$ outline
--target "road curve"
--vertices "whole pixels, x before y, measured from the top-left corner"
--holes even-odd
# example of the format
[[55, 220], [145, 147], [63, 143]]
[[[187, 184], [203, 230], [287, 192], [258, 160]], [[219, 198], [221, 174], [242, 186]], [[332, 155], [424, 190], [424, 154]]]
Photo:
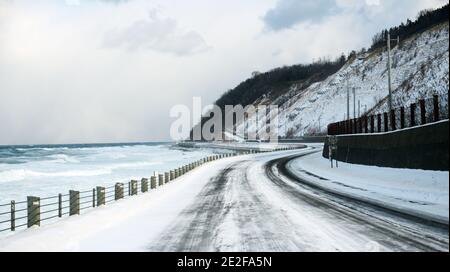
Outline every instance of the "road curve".
[[315, 152], [311, 147], [300, 151], [290, 151], [259, 154], [255, 156], [243, 156], [240, 160], [231, 162], [204, 186], [193, 202], [180, 213], [170, 227], [160, 234], [156, 240], [150, 242], [147, 249], [151, 251], [448, 251], [448, 229], [442, 226], [430, 225], [405, 216], [321, 191], [286, 173], [284, 168], [287, 161], [293, 158]]

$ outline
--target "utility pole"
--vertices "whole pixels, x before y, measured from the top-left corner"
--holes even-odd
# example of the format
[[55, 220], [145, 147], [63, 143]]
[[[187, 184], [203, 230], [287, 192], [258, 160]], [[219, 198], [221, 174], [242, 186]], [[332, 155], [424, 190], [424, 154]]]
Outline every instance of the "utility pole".
[[348, 84], [348, 80], [347, 82], [347, 87], [346, 85], [347, 89], [347, 120], [351, 119], [350, 118], [350, 93]]
[[[389, 109], [390, 111], [393, 109], [392, 102], [392, 94], [391, 75], [391, 71], [392, 67], [391, 60], [391, 40], [390, 34], [388, 31], [387, 36], [387, 42], [388, 60], [388, 91], [389, 89], [388, 102]], [[391, 39], [397, 42], [397, 46], [399, 43], [399, 36], [397, 36], [397, 39]]]
[[361, 117], [360, 110], [360, 100], [358, 100], [358, 118]]

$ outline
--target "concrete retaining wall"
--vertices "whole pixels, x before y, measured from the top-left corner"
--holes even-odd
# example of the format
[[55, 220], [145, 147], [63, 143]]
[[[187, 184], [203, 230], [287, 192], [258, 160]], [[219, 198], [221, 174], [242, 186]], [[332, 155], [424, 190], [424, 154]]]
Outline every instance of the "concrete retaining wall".
[[[337, 159], [340, 161], [358, 164], [381, 166], [386, 167], [405, 168], [449, 171], [449, 121], [445, 120], [437, 123], [386, 133], [373, 134], [345, 135], [337, 136]], [[323, 156], [328, 159], [328, 139], [324, 144]]]

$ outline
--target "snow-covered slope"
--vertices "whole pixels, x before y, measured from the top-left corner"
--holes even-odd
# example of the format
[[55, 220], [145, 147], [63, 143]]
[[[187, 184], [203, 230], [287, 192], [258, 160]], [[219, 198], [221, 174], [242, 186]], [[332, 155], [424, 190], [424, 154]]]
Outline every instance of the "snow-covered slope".
[[[347, 89], [350, 89], [350, 117], [353, 117], [353, 103], [352, 88], [356, 89], [356, 114], [358, 114], [358, 99], [361, 106], [361, 115], [365, 110], [377, 112], [386, 110], [387, 106], [386, 98], [388, 93], [387, 55], [386, 48], [382, 48], [364, 55], [360, 55], [346, 63], [340, 70], [323, 81], [315, 83], [303, 90], [294, 83], [288, 92], [270, 102], [280, 106], [279, 113], [279, 136], [301, 136], [326, 131], [327, 124], [342, 120], [347, 111]], [[448, 22], [420, 33], [394, 46], [392, 50], [392, 71], [393, 103], [394, 107], [415, 102], [420, 98], [428, 98], [435, 94], [447, 94], [449, 86], [449, 26]], [[268, 104], [267, 99], [261, 99], [255, 104]], [[260, 118], [261, 124], [265, 122], [265, 118]]]

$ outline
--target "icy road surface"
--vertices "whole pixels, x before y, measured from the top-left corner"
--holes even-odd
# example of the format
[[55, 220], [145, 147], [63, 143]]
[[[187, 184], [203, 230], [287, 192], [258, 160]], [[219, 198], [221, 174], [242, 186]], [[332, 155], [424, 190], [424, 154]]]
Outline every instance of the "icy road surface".
[[267, 153], [234, 157], [209, 163], [162, 187], [145, 194], [119, 201], [108, 206], [98, 208], [80, 216], [73, 216], [50, 225], [30, 229], [0, 240], [0, 251], [229, 251], [448, 251], [448, 226], [434, 225], [400, 214], [329, 194], [290, 177], [284, 172], [286, 164], [294, 158], [320, 150], [310, 147], [302, 150]]
[[[299, 187], [276, 170], [279, 158], [287, 156], [283, 154], [266, 154], [230, 163], [205, 185], [193, 203], [180, 214], [170, 228], [162, 233], [158, 238], [150, 243], [148, 249], [156, 251], [409, 251], [448, 250], [448, 233], [444, 227], [436, 228], [411, 222], [400, 216], [394, 216], [384, 211], [379, 211], [350, 203], [339, 204], [339, 200], [322, 195], [307, 186]], [[311, 153], [309, 148], [299, 153]]]

